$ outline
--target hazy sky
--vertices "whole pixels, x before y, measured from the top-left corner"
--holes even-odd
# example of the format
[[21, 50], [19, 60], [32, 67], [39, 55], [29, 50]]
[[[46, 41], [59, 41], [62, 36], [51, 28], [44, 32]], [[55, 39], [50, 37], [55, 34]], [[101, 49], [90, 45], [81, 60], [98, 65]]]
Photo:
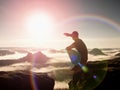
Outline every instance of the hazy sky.
[[[72, 43], [72, 39], [64, 36], [63, 35], [64, 32], [70, 32], [70, 33], [75, 30], [79, 32], [80, 36], [85, 42], [87, 44], [88, 48], [94, 48], [96, 47], [101, 48], [105, 47], [110, 48], [114, 47], [115, 48], [120, 48], [120, 11], [119, 13], [120, 5], [120, 1], [118, 0], [0, 0], [0, 47], [19, 47], [30, 46], [28, 47], [37, 46], [43, 48], [64, 48], [71, 43]], [[35, 13], [33, 12], [44, 12], [51, 17], [54, 21], [54, 30], [49, 31], [48, 34], [43, 33], [44, 30], [39, 30], [38, 32], [38, 36], [40, 32], [41, 33], [46, 34], [40, 37], [32, 38], [36, 36], [34, 32], [36, 32], [34, 29], [34, 31], [30, 36], [30, 34], [26, 28], [25, 22], [28, 17], [33, 14]], [[50, 32], [51, 36], [47, 37], [47, 36]]]

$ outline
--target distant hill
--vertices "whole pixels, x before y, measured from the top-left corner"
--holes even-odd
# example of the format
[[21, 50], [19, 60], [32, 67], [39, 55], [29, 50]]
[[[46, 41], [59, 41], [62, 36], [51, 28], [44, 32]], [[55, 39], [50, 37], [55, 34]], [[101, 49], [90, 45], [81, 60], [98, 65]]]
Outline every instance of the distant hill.
[[0, 56], [10, 55], [11, 54], [15, 54], [15, 52], [14, 51], [6, 50], [0, 50]]
[[99, 48], [96, 48], [92, 49], [90, 52], [89, 50], [89, 54], [96, 55], [107, 55], [103, 53], [102, 50], [98, 49]]
[[26, 61], [30, 62], [36, 66], [36, 65], [43, 66], [44, 66], [47, 61], [47, 60], [50, 58], [46, 56], [46, 55], [39, 51], [40, 52], [33, 53], [35, 54], [30, 53], [26, 54], [28, 55], [20, 59], [22, 61]]
[[53, 54], [58, 53], [65, 53], [65, 50], [64, 49], [62, 50], [50, 49], [49, 48], [48, 52]]
[[114, 56], [120, 56], [120, 53], [118, 53]]
[[0, 66], [4, 66], [13, 64], [18, 63], [25, 62], [26, 61], [31, 63], [35, 65], [37, 65], [44, 66], [49, 58], [50, 57], [48, 57], [41, 52], [40, 51], [33, 54], [31, 53], [28, 53], [26, 56], [19, 59], [10, 59], [4, 60], [0, 60]]

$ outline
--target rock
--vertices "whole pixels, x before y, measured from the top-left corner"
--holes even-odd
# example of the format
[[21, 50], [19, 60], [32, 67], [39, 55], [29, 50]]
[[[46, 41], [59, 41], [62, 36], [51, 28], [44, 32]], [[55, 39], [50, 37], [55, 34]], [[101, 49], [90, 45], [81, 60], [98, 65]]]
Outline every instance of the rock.
[[40, 66], [40, 67], [45, 65], [46, 63], [49, 59], [49, 57], [48, 57], [41, 52], [40, 51], [33, 54], [31, 53], [29, 53], [24, 57], [19, 60], [23, 61], [27, 61], [30, 62], [35, 66]]
[[104, 61], [88, 62], [87, 66], [89, 70], [89, 72], [88, 73], [82, 72], [78, 72], [74, 74], [73, 73], [73, 77], [72, 79], [69, 83], [69, 90], [118, 90], [120, 89], [118, 81], [119, 83], [120, 79], [120, 58], [115, 58], [113, 59]]
[[89, 53], [93, 55], [107, 55], [103, 53], [100, 49], [95, 48], [93, 49], [89, 52]]
[[38, 63], [42, 63], [40, 64], [44, 63], [49, 59], [46, 55], [39, 51], [40, 52], [38, 52], [34, 54], [33, 53], [33, 58], [34, 62]]
[[3, 90], [35, 90], [33, 89], [42, 90], [53, 90], [54, 88], [55, 80], [47, 75], [48, 74], [43, 74], [41, 73], [39, 74], [23, 71], [18, 72], [20, 71], [15, 71], [13, 72], [4, 72], [0, 73], [0, 89]]
[[32, 62], [33, 56], [33, 54], [32, 53], [28, 53], [26, 56], [20, 59], [21, 61], [25, 61]]

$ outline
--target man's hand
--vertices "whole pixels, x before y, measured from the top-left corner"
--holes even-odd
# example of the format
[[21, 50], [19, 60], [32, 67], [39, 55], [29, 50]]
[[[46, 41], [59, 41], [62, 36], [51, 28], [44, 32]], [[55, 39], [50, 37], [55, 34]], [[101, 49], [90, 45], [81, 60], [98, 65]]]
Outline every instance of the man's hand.
[[68, 33], [64, 33], [65, 36], [70, 36], [72, 35]]
[[67, 52], [68, 50], [72, 50], [71, 49], [70, 47], [66, 47]]

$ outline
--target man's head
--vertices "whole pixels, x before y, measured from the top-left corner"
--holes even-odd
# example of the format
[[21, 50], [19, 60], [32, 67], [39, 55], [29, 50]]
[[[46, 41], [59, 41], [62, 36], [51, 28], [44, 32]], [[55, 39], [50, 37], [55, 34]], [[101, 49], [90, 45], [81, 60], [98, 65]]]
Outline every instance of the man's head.
[[72, 38], [77, 37], [79, 36], [77, 35], [79, 35], [77, 31], [73, 31], [71, 35]]

